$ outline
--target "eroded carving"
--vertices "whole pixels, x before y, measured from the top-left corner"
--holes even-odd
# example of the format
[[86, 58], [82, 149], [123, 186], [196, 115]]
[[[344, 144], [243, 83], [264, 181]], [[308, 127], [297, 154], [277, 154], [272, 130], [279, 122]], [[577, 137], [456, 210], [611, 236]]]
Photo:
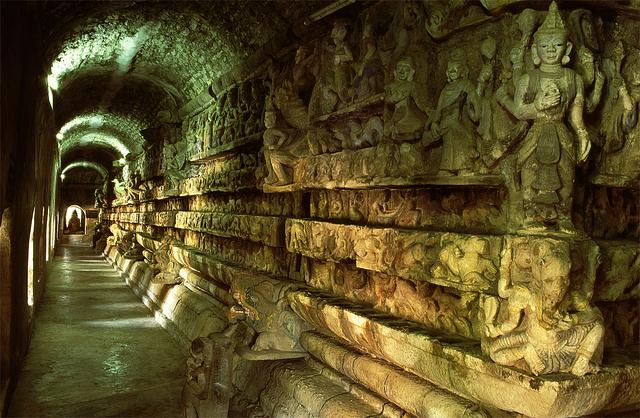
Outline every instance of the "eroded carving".
[[[483, 342], [483, 348], [495, 362], [505, 365], [526, 368], [536, 375], [563, 372], [569, 372], [578, 376], [598, 371], [602, 356], [604, 329], [602, 316], [599, 310], [588, 303], [594, 289], [571, 289], [571, 278], [572, 262], [569, 242], [540, 238], [532, 238], [525, 241], [518, 241], [514, 246], [511, 242], [507, 243], [498, 288], [500, 299], [488, 296], [483, 301], [487, 337]], [[513, 268], [525, 271], [529, 282], [516, 282], [512, 274]]]

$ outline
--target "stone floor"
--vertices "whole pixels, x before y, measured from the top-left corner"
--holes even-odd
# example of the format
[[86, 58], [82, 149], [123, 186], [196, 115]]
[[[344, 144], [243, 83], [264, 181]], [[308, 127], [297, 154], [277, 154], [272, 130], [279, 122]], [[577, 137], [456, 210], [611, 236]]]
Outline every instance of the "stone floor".
[[109, 265], [89, 247], [82, 246], [72, 237], [68, 237], [65, 244], [59, 246], [48, 281], [44, 298], [35, 319], [35, 328], [30, 347], [9, 411], [11, 417], [181, 417], [180, 394], [184, 380], [185, 356], [169, 335], [154, 320], [153, 316]]

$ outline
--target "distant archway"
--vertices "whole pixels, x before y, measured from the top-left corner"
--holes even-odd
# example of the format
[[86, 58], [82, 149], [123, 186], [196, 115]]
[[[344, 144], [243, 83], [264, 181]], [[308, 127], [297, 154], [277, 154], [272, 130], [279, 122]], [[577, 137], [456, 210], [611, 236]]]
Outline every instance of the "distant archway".
[[63, 230], [64, 234], [86, 234], [86, 214], [84, 210], [81, 206], [75, 205], [71, 205], [67, 208], [64, 219], [65, 221]]

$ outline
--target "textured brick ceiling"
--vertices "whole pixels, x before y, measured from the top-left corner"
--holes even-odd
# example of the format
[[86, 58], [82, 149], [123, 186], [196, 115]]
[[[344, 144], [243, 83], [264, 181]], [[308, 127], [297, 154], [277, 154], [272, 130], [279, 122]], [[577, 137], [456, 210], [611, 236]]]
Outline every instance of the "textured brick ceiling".
[[226, 1], [131, 2], [44, 2], [44, 31], [48, 39], [47, 58], [50, 83], [54, 88], [54, 106], [63, 156], [79, 147], [105, 147], [123, 155], [122, 146], [130, 152], [138, 152], [144, 145], [139, 130], [158, 124], [157, 112], [164, 109], [178, 108], [203, 91], [217, 78], [235, 68], [267, 43], [275, 39], [281, 42], [290, 34], [289, 30], [310, 14], [332, 2], [314, 1], [249, 1], [230, 0]]

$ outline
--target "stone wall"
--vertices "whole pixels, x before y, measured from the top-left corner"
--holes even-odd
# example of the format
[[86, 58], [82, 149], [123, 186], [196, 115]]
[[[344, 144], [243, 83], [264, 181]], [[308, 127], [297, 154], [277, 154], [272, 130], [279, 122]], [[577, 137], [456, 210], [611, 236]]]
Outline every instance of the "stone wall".
[[[2, 44], [2, 104], [0, 108], [0, 119], [2, 123], [0, 145], [0, 249], [0, 361], [0, 414], [5, 415], [9, 399], [28, 346], [34, 310], [42, 296], [46, 274], [47, 255], [53, 251], [53, 239], [48, 243], [46, 238], [56, 234], [55, 217], [58, 207], [55, 177], [58, 157], [52, 111], [47, 101], [47, 92], [43, 82], [46, 78], [41, 60], [43, 51], [40, 28], [29, 4], [3, 1], [1, 14]], [[29, 241], [33, 219], [33, 285], [34, 305], [28, 306], [28, 273]]]
[[[444, 2], [384, 2], [350, 7], [324, 20], [317, 38], [303, 40], [281, 51], [250, 78], [230, 82], [226, 75], [221, 91], [205, 91], [146, 135], [159, 151], [128, 162], [114, 195], [107, 197], [102, 217], [104, 229], [110, 230], [104, 255], [126, 274], [127, 282], [190, 353], [184, 404], [200, 413], [257, 411], [272, 416], [573, 416], [637, 408], [640, 367], [638, 360], [638, 182], [640, 155], [638, 117], [640, 60], [638, 15], [624, 5], [592, 3], [592, 9], [526, 9], [522, 1], [488, 1], [456, 7]], [[197, 373], [206, 374], [203, 387]]]

